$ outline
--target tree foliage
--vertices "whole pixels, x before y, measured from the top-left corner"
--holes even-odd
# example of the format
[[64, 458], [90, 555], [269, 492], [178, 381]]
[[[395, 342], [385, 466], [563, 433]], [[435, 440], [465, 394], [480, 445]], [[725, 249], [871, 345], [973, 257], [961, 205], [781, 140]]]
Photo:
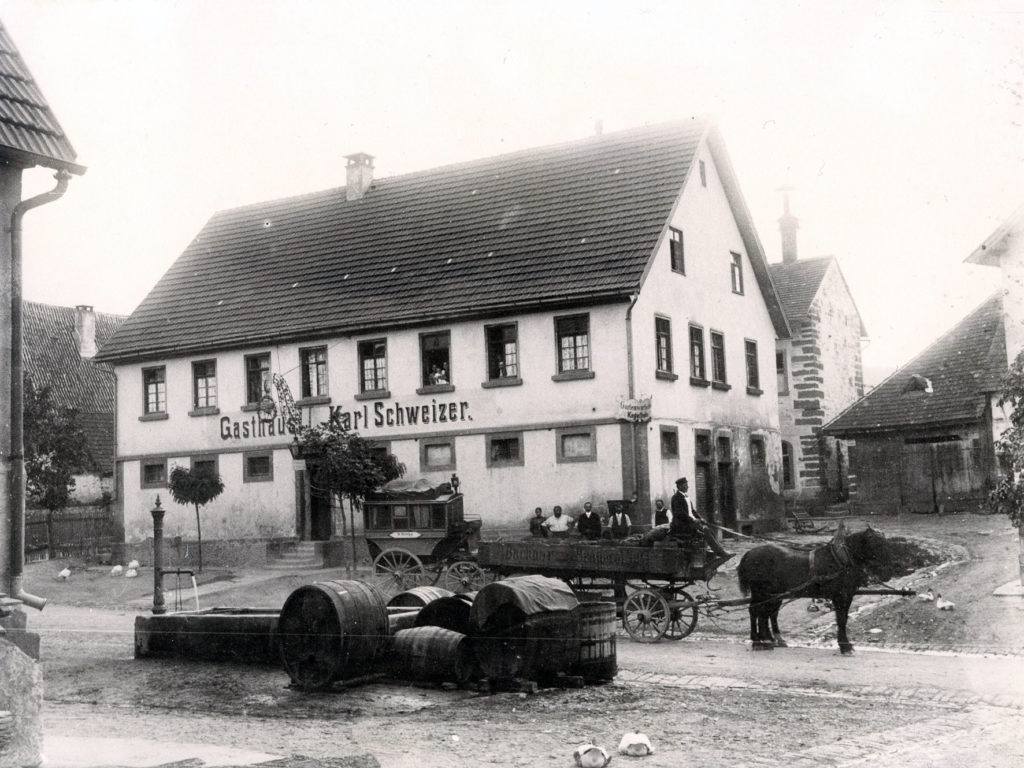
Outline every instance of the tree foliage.
[[89, 459], [86, 436], [78, 420], [78, 412], [74, 409], [61, 407], [56, 403], [48, 386], [37, 388], [30, 378], [26, 376], [24, 390], [24, 437], [27, 496], [50, 512], [66, 508], [75, 487], [74, 474], [83, 470]]
[[196, 513], [198, 544], [198, 569], [202, 572], [202, 544], [200, 508], [213, 500], [223, 492], [224, 484], [218, 473], [210, 465], [203, 463], [189, 469], [176, 465], [170, 473], [168, 489], [175, 502], [184, 505], [193, 505]]
[[996, 444], [1004, 467], [1004, 475], [989, 496], [989, 506], [992, 511], [1007, 515], [1015, 527], [1021, 528], [1024, 509], [1024, 350], [1015, 359], [1003, 380], [999, 405], [1003, 407], [1009, 406], [1008, 418], [1011, 424]]

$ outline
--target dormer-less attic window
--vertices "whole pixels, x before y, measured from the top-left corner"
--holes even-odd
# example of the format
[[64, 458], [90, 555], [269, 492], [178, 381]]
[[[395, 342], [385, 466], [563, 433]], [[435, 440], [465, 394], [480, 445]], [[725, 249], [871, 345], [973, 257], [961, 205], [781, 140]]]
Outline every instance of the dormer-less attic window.
[[683, 237], [683, 232], [675, 228], [670, 228], [670, 261], [672, 271], [676, 272], [680, 274], [685, 274], [684, 242]]

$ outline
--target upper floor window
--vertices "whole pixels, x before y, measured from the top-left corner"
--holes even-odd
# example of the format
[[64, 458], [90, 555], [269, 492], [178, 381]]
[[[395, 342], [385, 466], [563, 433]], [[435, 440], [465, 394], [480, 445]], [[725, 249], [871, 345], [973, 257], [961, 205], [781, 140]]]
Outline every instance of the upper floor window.
[[662, 372], [671, 373], [673, 369], [671, 335], [671, 323], [668, 318], [660, 317], [655, 317], [655, 335], [657, 358], [657, 371]]
[[192, 397], [194, 410], [216, 408], [217, 404], [216, 361], [210, 360], [208, 361], [192, 362]]
[[731, 253], [731, 275], [732, 291], [737, 294], [744, 294], [743, 277], [743, 272], [742, 255], [735, 253]]
[[270, 366], [270, 354], [259, 354], [257, 355], [249, 355], [245, 357], [246, 397], [246, 403], [250, 405], [258, 405], [264, 395], [269, 393], [271, 381]]
[[689, 328], [690, 354], [690, 365], [691, 363], [690, 375], [692, 380], [702, 381], [706, 381], [706, 371], [704, 337], [704, 332], [702, 328], [698, 326], [692, 325]]
[[514, 378], [520, 377], [518, 346], [518, 331], [516, 323], [486, 326], [485, 331], [487, 363], [487, 380]]
[[450, 336], [450, 331], [422, 334], [420, 335], [422, 383], [423, 387], [451, 385], [452, 381], [451, 373]]
[[327, 347], [300, 349], [301, 387], [301, 399], [328, 395], [327, 364]]
[[144, 399], [144, 414], [166, 413], [167, 409], [166, 374], [165, 366], [156, 367], [143, 369]]
[[745, 349], [747, 380], [747, 390], [752, 394], [761, 394], [760, 385], [757, 349], [757, 342], [749, 339], [745, 341]]
[[784, 351], [776, 351], [776, 367], [778, 391], [780, 395], [784, 394], [788, 394], [788, 380], [786, 359], [786, 355]]
[[713, 330], [710, 334], [710, 341], [712, 357], [712, 379], [713, 383], [722, 384], [726, 384], [727, 380], [726, 375], [726, 361], [724, 343], [724, 334]]
[[672, 270], [681, 274], [685, 274], [684, 242], [682, 230], [674, 228], [670, 228], [670, 261]]
[[383, 391], [388, 390], [387, 369], [387, 349], [386, 340], [379, 339], [358, 342], [358, 353], [360, 372], [360, 393]]
[[558, 351], [558, 373], [564, 373], [574, 371], [589, 371], [591, 366], [589, 331], [589, 314], [578, 315], [555, 318], [555, 322]]

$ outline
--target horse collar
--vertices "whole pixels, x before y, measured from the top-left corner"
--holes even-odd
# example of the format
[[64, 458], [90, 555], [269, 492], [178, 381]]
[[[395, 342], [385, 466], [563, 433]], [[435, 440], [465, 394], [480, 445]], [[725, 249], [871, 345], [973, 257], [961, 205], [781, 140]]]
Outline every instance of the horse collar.
[[852, 565], [852, 558], [844, 540], [841, 542], [834, 539], [828, 543], [829, 551], [842, 569]]

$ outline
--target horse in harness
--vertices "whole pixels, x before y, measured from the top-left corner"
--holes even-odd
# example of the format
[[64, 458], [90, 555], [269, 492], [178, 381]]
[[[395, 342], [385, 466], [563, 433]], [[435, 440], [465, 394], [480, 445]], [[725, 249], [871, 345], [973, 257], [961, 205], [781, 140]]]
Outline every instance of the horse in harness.
[[778, 625], [778, 613], [784, 601], [796, 598], [822, 598], [830, 600], [834, 607], [838, 631], [838, 643], [842, 654], [850, 654], [854, 651], [846, 631], [849, 608], [858, 589], [873, 580], [884, 581], [893, 576], [893, 563], [888, 542], [884, 536], [870, 527], [848, 535], [842, 525], [830, 542], [809, 551], [799, 551], [772, 544], [758, 546], [744, 554], [737, 568], [741, 592], [751, 598], [749, 609], [753, 650], [764, 650], [785, 646]]

